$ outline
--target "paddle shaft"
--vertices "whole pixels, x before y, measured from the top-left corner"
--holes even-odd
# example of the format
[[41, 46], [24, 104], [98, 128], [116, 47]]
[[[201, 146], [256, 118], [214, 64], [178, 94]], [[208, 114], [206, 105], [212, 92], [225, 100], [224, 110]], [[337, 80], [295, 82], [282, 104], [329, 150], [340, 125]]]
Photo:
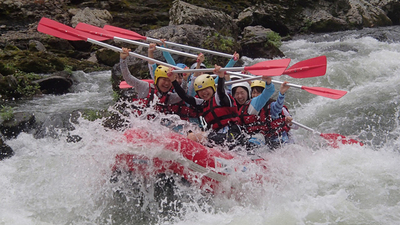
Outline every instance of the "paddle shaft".
[[[262, 78], [260, 76], [256, 76], [239, 73], [230, 72], [226, 72], [231, 75], [235, 75], [239, 76], [246, 77], [246, 78], [238, 80], [230, 81], [226, 82], [227, 85], [234, 84], [234, 83], [238, 83], [246, 81], [258, 80]], [[300, 85], [289, 83], [288, 83], [285, 85], [292, 87], [300, 89], [302, 89], [302, 86]], [[272, 80], [271, 82], [275, 84], [280, 84], [284, 83], [282, 81]]]
[[[168, 52], [184, 56], [197, 59], [198, 56], [190, 53], [184, 52], [179, 51], [163, 47], [156, 46], [156, 49], [159, 50]], [[114, 36], [113, 39], [116, 40], [137, 45], [147, 47], [149, 47], [149, 44], [143, 43], [144, 42], [135, 41], [127, 39]]]
[[[229, 58], [233, 58], [233, 54], [228, 54], [214, 51], [206, 49], [199, 48], [185, 45], [172, 42], [166, 41], [164, 42], [167, 44], [173, 46], [189, 49], [197, 51], [204, 53], [207, 53], [223, 57]], [[160, 41], [160, 40], [148, 37], [146, 37], [146, 40], [152, 42], [161, 43], [162, 45], [162, 41]]]
[[[182, 70], [182, 69], [171, 71], [174, 73], [186, 73], [203, 72], [201, 73], [208, 72], [213, 72], [214, 70], [214, 68], [205, 68], [203, 69], [192, 69]], [[224, 68], [221, 68], [220, 71], [240, 71], [245, 69], [245, 67], [228, 67]]]
[[297, 121], [292, 120], [291, 122], [296, 125], [302, 128], [312, 132], [316, 134], [321, 135], [321, 133], [313, 129], [302, 124], [297, 122]]
[[[142, 59], [146, 61], [155, 63], [169, 67], [172, 67], [176, 69], [181, 69], [180, 67], [169, 64], [164, 62], [147, 57], [133, 52], [129, 52], [129, 56], [130, 55], [134, 57]], [[86, 41], [91, 43], [96, 44], [101, 46], [118, 52], [122, 52], [122, 49], [118, 47], [107, 44], [90, 38], [86, 38], [88, 39]]]

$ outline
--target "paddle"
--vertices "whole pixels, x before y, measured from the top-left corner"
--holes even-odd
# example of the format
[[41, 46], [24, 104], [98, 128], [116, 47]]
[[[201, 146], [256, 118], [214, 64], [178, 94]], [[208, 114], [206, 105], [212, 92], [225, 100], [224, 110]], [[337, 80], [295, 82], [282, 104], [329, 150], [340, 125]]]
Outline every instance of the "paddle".
[[[290, 62], [290, 59], [279, 59], [277, 60], [269, 60], [257, 63], [257, 64], [251, 66], [245, 67], [233, 67], [221, 68], [220, 72], [221, 71], [240, 71], [244, 70], [248, 71], [253, 74], [259, 75], [272, 76], [280, 76], [285, 70], [288, 66]], [[213, 68], [207, 68], [203, 69], [194, 69], [182, 70], [182, 69], [171, 71], [174, 73], [180, 73], [201, 72], [211, 72], [215, 69]]]
[[[97, 37], [93, 37], [94, 35], [81, 32], [73, 28], [55, 21], [47, 18], [43, 17], [39, 22], [37, 29], [40, 32], [47, 34], [64, 39], [74, 41], [82, 40], [85, 41], [102, 46], [103, 47], [111, 49], [118, 52], [122, 52], [122, 49], [102, 42], [95, 40]], [[169, 67], [172, 67], [176, 69], [181, 69], [180, 67], [176, 66], [151, 58], [135, 53], [129, 52], [130, 55], [141, 59], [162, 65]], [[103, 40], [109, 39], [108, 37]]]
[[[125, 82], [127, 81], [121, 81], [119, 85], [119, 88], [122, 89], [132, 88], [133, 87]], [[150, 79], [142, 79], [142, 81], [145, 81], [151, 84], [155, 83], [154, 82], [154, 80]]]
[[[150, 45], [142, 42], [134, 41], [124, 38], [118, 37], [118, 34], [114, 33], [115, 32], [110, 32], [102, 28], [91, 25], [84, 23], [78, 23], [75, 29], [89, 34], [93, 35], [95, 40], [102, 41], [103, 38], [107, 38], [112, 39], [123, 42], [137, 45], [147, 47]], [[156, 46], [156, 49], [163, 51], [165, 51], [184, 56], [197, 59], [198, 56], [193, 54], [188, 53], [175, 50], [162, 47]]]
[[[130, 30], [125, 29], [109, 25], [105, 25], [103, 28], [108, 31], [111, 32], [117, 36], [120, 37], [133, 40], [146, 40], [151, 42], [162, 43], [160, 40], [148, 37], [143, 36], [137, 33]], [[185, 45], [166, 41], [165, 43], [171, 46], [174, 46], [187, 49], [198, 51], [203, 53], [207, 53], [228, 58], [232, 58], [234, 54], [228, 54], [214, 51], [195, 47]]]
[[326, 72], [327, 62], [326, 56], [317, 56], [319, 57], [312, 58], [305, 60], [299, 62], [290, 67], [289, 69], [285, 70], [284, 74], [288, 75], [294, 78], [305, 78], [321, 76], [325, 75]]
[[[287, 85], [295, 88], [302, 89], [312, 94], [313, 94], [333, 99], [339, 99], [344, 96], [348, 92], [346, 91], [338, 90], [321, 87], [310, 87], [298, 85], [296, 84], [288, 83]], [[251, 75], [242, 74], [242, 73], [227, 72], [228, 74], [233, 75], [241, 76], [247, 78], [238, 80], [226, 82], [226, 85], [243, 82], [247, 80], [248, 79], [253, 81], [255, 76]], [[280, 84], [284, 83], [282, 81], [272, 80], [272, 83]], [[256, 76], [257, 79], [260, 79], [260, 76]]]
[[[256, 75], [277, 76], [284, 74], [286, 74], [294, 78], [305, 78], [316, 77], [325, 75], [326, 71], [326, 66], [327, 62], [326, 59], [326, 55], [317, 57], [298, 62], [292, 66], [288, 69], [284, 70], [283, 73], [273, 73], [276, 71], [270, 71], [272, 75], [269, 75], [263, 71], [257, 70], [261, 68], [256, 65], [268, 64], [268, 62], [278, 61], [276, 60], [264, 61], [249, 67], [235, 67], [223, 68], [222, 71], [237, 71], [249, 69], [250, 70], [246, 70], [251, 73]], [[214, 69], [210, 68], [204, 69], [195, 69], [185, 70], [185, 72], [210, 72]], [[249, 81], [258, 79], [260, 78], [256, 77], [243, 79], [242, 81]], [[182, 70], [172, 71], [178, 73], [182, 73]], [[233, 83], [227, 82], [228, 85]], [[236, 81], [235, 83], [241, 81]]]
[[339, 147], [339, 143], [341, 143], [345, 145], [348, 144], [358, 144], [361, 146], [365, 145], [364, 144], [360, 142], [350, 138], [348, 138], [342, 135], [334, 133], [321, 133], [310, 128], [306, 126], [295, 121], [292, 121], [292, 123], [298, 125], [298, 126], [317, 134], [327, 140], [329, 145], [335, 148], [337, 148]]

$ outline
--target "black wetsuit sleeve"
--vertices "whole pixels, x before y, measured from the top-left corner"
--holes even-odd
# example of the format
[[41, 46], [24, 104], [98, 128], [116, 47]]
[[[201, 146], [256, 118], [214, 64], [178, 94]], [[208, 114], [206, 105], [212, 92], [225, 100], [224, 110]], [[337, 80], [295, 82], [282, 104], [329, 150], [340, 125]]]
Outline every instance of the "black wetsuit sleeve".
[[176, 92], [182, 100], [183, 100], [187, 103], [193, 106], [193, 107], [197, 107], [196, 101], [194, 97], [187, 95], [183, 88], [181, 87], [179, 83], [176, 80], [172, 82], [172, 83]]
[[217, 91], [220, 101], [220, 106], [228, 106], [228, 107], [232, 106], [231, 98], [228, 96], [225, 90], [225, 79], [221, 78], [219, 78], [218, 81]]

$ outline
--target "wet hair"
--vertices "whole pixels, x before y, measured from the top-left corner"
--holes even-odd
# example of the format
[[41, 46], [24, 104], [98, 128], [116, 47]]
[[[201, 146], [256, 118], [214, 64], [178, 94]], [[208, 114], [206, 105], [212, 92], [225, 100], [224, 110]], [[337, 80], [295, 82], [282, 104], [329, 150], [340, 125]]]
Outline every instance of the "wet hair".
[[251, 88], [252, 93], [254, 89], [258, 92], [261, 93], [263, 93], [261, 92], [265, 89], [261, 87], [255, 87]]

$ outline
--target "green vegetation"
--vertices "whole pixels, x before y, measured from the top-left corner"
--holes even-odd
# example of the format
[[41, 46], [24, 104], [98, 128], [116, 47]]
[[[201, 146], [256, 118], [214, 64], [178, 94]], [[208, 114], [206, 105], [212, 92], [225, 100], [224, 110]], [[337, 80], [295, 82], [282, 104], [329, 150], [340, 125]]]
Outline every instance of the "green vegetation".
[[312, 25], [312, 21], [308, 19], [304, 21], [304, 25], [300, 30], [301, 33], [307, 33], [310, 29], [310, 28]]
[[232, 52], [235, 45], [233, 38], [220, 35], [219, 33], [215, 33], [211, 36], [207, 36], [206, 40], [204, 41], [204, 45], [209, 49], [217, 49], [223, 52]]
[[33, 96], [38, 93], [40, 93], [40, 86], [37, 84], [32, 82], [32, 81], [37, 80], [41, 78], [39, 75], [32, 73], [25, 73], [19, 70], [15, 72], [14, 76], [17, 80], [17, 84], [18, 84], [16, 91], [19, 94], [25, 97], [29, 97]]
[[113, 92], [112, 96], [114, 101], [118, 101], [119, 100], [121, 96], [117, 91], [113, 91]]
[[281, 40], [281, 36], [277, 33], [272, 31], [273, 32], [267, 32], [267, 41], [268, 39], [267, 43], [272, 45], [276, 47], [276, 48], [280, 48], [282, 44]]
[[65, 65], [64, 70], [66, 72], [71, 75], [73, 71], [73, 67], [68, 65]]
[[4, 120], [5, 121], [11, 120], [14, 116], [14, 112], [12, 107], [6, 106], [1, 106], [0, 113], [0, 118]]

